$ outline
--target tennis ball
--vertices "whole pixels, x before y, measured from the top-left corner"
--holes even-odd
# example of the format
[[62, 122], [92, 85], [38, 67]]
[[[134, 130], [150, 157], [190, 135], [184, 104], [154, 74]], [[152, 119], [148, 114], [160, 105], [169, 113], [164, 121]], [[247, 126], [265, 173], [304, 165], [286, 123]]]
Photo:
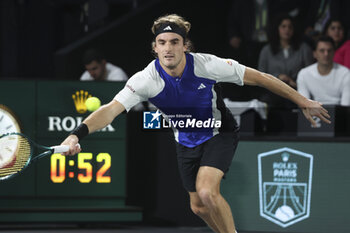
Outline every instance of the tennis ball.
[[85, 103], [87, 110], [92, 112], [97, 110], [101, 105], [101, 101], [96, 97], [89, 97], [85, 102]]

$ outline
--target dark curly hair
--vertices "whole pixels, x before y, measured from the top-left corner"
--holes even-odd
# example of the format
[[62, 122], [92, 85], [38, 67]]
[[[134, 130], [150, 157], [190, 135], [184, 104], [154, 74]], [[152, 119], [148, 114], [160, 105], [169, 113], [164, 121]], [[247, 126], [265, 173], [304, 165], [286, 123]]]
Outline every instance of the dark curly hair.
[[344, 22], [340, 19], [336, 17], [332, 17], [334, 18], [330, 18], [326, 23], [323, 30], [322, 35], [328, 36], [327, 33], [329, 28], [333, 22], [339, 22], [341, 26], [341, 27], [343, 30], [344, 34], [343, 34], [344, 36], [342, 40], [343, 41], [341, 41], [337, 43], [334, 40], [335, 49], [339, 48], [345, 41], [346, 39], [346, 31], [344, 27]]
[[281, 23], [285, 20], [290, 20], [292, 24], [293, 28], [293, 34], [290, 40], [290, 44], [293, 49], [295, 50], [299, 49], [301, 42], [298, 35], [294, 19], [290, 16], [286, 14], [281, 14], [275, 18], [270, 26], [269, 35], [269, 42], [273, 54], [277, 54], [280, 50], [281, 48], [279, 32], [279, 27]]
[[94, 61], [97, 61], [99, 63], [103, 62], [101, 61], [106, 59], [104, 55], [100, 50], [93, 48], [86, 50], [85, 52], [82, 59], [83, 65], [87, 65]]
[[[191, 40], [187, 37], [189, 32], [191, 28], [191, 24], [182, 17], [176, 14], [167, 14], [163, 16], [162, 16], [155, 20], [153, 24], [151, 29], [153, 34], [155, 34], [156, 29], [159, 28], [160, 25], [164, 23], [174, 23], [178, 25], [180, 27], [184, 28], [186, 32], [186, 37], [184, 43], [187, 47], [187, 53], [192, 52], [194, 52], [194, 46]], [[156, 58], [158, 57], [157, 53], [154, 51], [155, 43], [155, 38], [154, 38], [151, 45], [152, 47], [152, 52], [151, 50], [152, 55]]]

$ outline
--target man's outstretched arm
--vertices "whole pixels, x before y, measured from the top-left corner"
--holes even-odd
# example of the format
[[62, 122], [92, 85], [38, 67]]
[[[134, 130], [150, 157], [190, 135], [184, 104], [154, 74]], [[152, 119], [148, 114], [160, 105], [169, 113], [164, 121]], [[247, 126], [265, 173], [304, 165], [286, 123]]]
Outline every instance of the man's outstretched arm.
[[[113, 121], [115, 117], [116, 117], [125, 110], [124, 106], [119, 102], [115, 100], [112, 100], [111, 102], [102, 106], [96, 111], [90, 114], [83, 122], [86, 126], [83, 127], [87, 127], [87, 131], [89, 134], [105, 127]], [[74, 134], [70, 134], [62, 143], [62, 145], [69, 145], [70, 149], [68, 152], [64, 153], [66, 155], [73, 155], [78, 153], [82, 150], [81, 149], [78, 145], [79, 140], [78, 136]]]
[[295, 90], [283, 82], [273, 76], [272, 75], [257, 71], [257, 70], [247, 67], [245, 71], [244, 78], [244, 84], [249, 85], [253, 85], [262, 87], [267, 89], [274, 93], [291, 101], [298, 105], [302, 110], [304, 115], [315, 127], [316, 123], [312, 117], [314, 116], [318, 117], [323, 121], [327, 123], [331, 123], [329, 119], [330, 117], [327, 110], [323, 108], [321, 103], [309, 99], [303, 96]]

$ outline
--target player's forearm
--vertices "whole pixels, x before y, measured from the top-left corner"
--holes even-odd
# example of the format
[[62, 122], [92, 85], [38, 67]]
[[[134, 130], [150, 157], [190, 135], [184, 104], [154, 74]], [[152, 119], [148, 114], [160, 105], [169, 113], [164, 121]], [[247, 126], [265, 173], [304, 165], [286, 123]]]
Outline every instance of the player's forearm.
[[299, 93], [294, 89], [288, 85], [270, 74], [262, 73], [263, 79], [263, 81], [259, 84], [263, 87], [278, 95], [290, 100], [296, 104], [300, 107], [305, 107], [304, 104], [306, 100], [306, 98]]
[[300, 94], [295, 90], [277, 78], [269, 74], [257, 71], [257, 70], [247, 67], [245, 71], [244, 78], [244, 84], [249, 85], [254, 85], [263, 87], [274, 93], [290, 100], [298, 105], [299, 107], [304, 108], [306, 104], [307, 100], [307, 98], [306, 98]]
[[83, 123], [87, 125], [90, 134], [105, 127], [113, 121], [115, 117], [117, 117], [120, 113], [124, 111], [124, 109], [121, 104], [115, 101], [113, 101], [108, 104], [102, 106], [96, 111], [89, 115], [83, 122]]
[[83, 122], [85, 124], [86, 124], [89, 130], [89, 133], [92, 133], [105, 127], [113, 121], [114, 117], [111, 117], [108, 110], [105, 105], [103, 105], [96, 111], [90, 114]]

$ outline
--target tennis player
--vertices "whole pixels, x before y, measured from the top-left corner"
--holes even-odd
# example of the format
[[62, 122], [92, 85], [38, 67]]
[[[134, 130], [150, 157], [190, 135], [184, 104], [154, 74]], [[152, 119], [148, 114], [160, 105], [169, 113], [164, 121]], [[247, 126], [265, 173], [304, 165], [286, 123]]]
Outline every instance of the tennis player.
[[130, 78], [124, 88], [115, 96], [113, 100], [88, 116], [65, 140], [62, 144], [70, 145], [70, 151], [65, 155], [72, 155], [80, 152], [80, 148], [75, 145], [85, 136], [108, 125], [124, 110], [129, 111], [134, 105], [147, 100], [159, 108], [165, 118], [172, 122], [176, 142], [178, 165], [184, 187], [189, 193], [192, 211], [203, 219], [216, 233], [235, 233], [236, 231], [230, 207], [220, 193], [220, 183], [224, 175], [229, 169], [238, 141], [238, 128], [231, 113], [225, 106], [217, 84], [221, 82], [228, 82], [240, 85], [257, 85], [265, 88], [296, 103], [302, 110], [306, 118], [315, 126], [315, 122], [311, 117], [316, 116], [330, 124], [328, 112], [318, 102], [307, 99], [278, 79], [270, 75], [245, 66], [231, 59], [223, 59], [210, 54], [194, 53], [190, 51], [191, 43], [187, 36], [190, 30], [191, 24], [180, 16], [173, 14], [160, 17], [154, 23], [152, 27], [154, 38], [152, 45], [156, 58], [143, 70], [137, 73]]

